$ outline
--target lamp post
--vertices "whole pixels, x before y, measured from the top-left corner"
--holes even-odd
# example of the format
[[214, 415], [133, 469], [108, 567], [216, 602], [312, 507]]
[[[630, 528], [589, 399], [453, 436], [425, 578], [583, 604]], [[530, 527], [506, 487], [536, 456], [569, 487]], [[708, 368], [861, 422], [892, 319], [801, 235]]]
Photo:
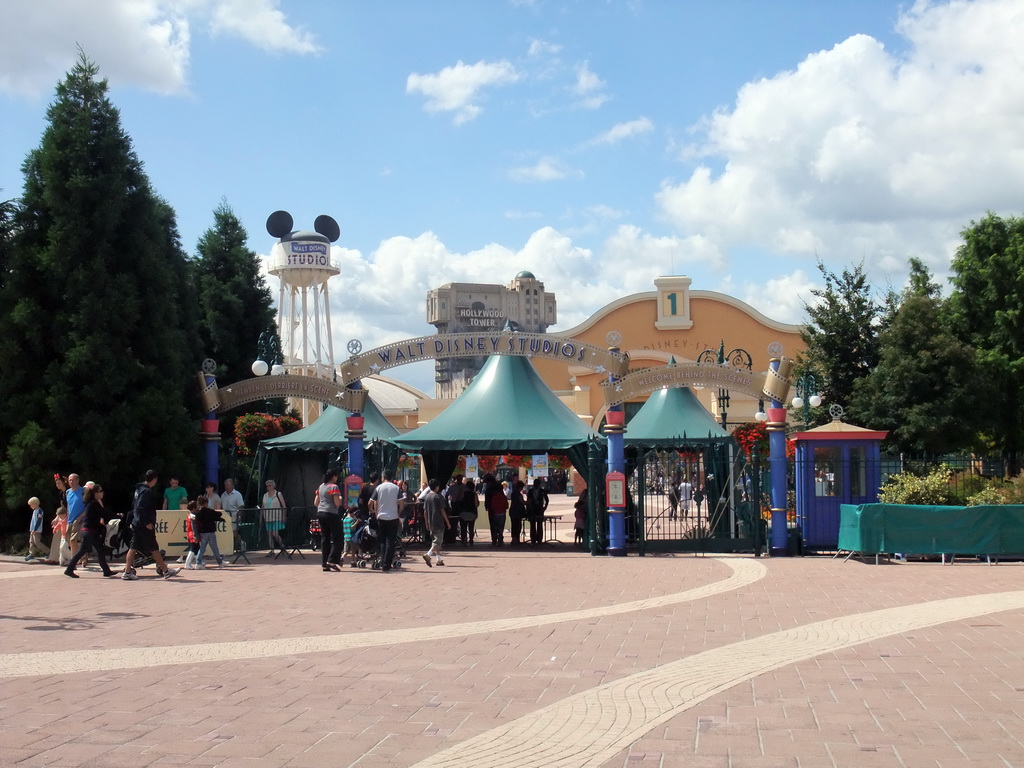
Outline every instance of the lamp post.
[[[728, 364], [737, 369], [745, 369], [752, 372], [752, 357], [746, 350], [736, 347], [726, 354], [723, 339], [716, 354], [711, 348], [703, 350], [696, 358], [697, 364], [715, 364], [721, 366]], [[721, 419], [722, 428], [727, 430], [727, 412], [730, 402], [730, 396], [728, 388], [719, 388], [717, 396], [718, 407]]]
[[280, 344], [277, 333], [272, 331], [265, 331], [260, 334], [257, 344], [257, 359], [252, 363], [251, 370], [255, 376], [264, 376], [269, 372], [273, 375], [282, 375], [286, 369], [281, 363], [282, 355]]
[[791, 404], [794, 409], [803, 411], [803, 417], [804, 431], [808, 427], [810, 412], [810, 408], [818, 408], [824, 399], [819, 395], [815, 376], [811, 372], [806, 372], [796, 379], [795, 384], [796, 395], [791, 399]]

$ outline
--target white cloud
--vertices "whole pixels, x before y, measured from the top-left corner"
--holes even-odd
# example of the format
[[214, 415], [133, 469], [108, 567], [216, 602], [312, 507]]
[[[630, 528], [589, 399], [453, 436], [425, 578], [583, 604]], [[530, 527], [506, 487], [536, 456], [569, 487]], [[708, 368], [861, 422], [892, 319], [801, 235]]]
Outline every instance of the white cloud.
[[469, 66], [460, 60], [455, 65], [447, 67], [434, 74], [424, 74], [412, 73], [407, 77], [406, 93], [420, 93], [428, 98], [424, 108], [429, 112], [455, 112], [454, 123], [460, 125], [477, 117], [483, 109], [475, 102], [480, 91], [486, 87], [502, 85], [516, 82], [520, 76], [509, 61], [487, 62], [481, 61]]
[[634, 120], [617, 124], [608, 130], [589, 140], [588, 145], [612, 145], [633, 137], [648, 133], [654, 129], [653, 122], [646, 117], [642, 116]]
[[561, 45], [550, 43], [546, 41], [538, 39], [532, 39], [528, 49], [528, 54], [531, 58], [553, 56], [559, 53], [562, 49]]
[[300, 54], [318, 53], [321, 49], [311, 34], [288, 24], [284, 13], [276, 8], [277, 0], [216, 0], [211, 9], [211, 27], [214, 32], [225, 32], [235, 34], [264, 50]]
[[814, 280], [803, 270], [798, 269], [789, 274], [762, 282], [754, 282], [747, 280], [735, 280], [729, 276], [724, 279], [713, 289], [737, 297], [756, 309], [766, 316], [776, 321], [797, 324], [808, 322], [803, 306], [815, 303], [816, 299], [811, 294], [812, 289], [821, 287], [820, 279]]
[[865, 259], [869, 272], [903, 271], [908, 256], [919, 255], [932, 264], [947, 261], [957, 231], [988, 210], [1017, 213], [1024, 194], [1024, 77], [1024, 6], [1017, 0], [955, 0], [942, 4], [920, 2], [899, 18], [897, 30], [907, 41], [907, 53], [896, 57], [870, 36], [857, 35], [804, 59], [795, 70], [743, 85], [732, 109], [717, 112], [706, 121], [704, 144], [694, 149], [722, 164], [720, 174], [701, 164], [683, 183], [666, 182], [656, 197], [667, 217], [683, 233], [701, 233], [723, 250], [751, 243], [786, 254], [846, 263]]
[[577, 98], [577, 105], [587, 109], [597, 109], [611, 98], [604, 92], [605, 82], [589, 69], [589, 62], [584, 61], [576, 67], [576, 81], [571, 90]]
[[113, 83], [135, 85], [162, 93], [186, 92], [192, 28], [210, 26], [211, 30], [238, 36], [264, 49], [304, 53], [317, 50], [311, 36], [288, 25], [275, 0], [89, 0], [35, 0], [6, 3], [0, 33], [0, 91], [33, 98], [51, 91], [54, 84], [70, 69], [78, 55], [78, 45], [99, 66], [101, 75]]
[[581, 172], [571, 168], [558, 158], [548, 156], [541, 158], [537, 163], [531, 166], [516, 167], [510, 170], [508, 175], [511, 180], [519, 182], [543, 182], [563, 179], [571, 176], [576, 177], [582, 176]]

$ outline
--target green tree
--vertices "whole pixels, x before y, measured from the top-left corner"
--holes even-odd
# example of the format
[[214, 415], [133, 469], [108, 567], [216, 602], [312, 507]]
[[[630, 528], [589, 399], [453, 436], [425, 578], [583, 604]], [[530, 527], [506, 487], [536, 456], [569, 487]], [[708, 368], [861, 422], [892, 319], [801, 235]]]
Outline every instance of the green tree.
[[1024, 302], [1024, 218], [1003, 218], [989, 213], [979, 222], [974, 222], [961, 233], [964, 241], [953, 256], [951, 281], [954, 287], [948, 302], [949, 315], [953, 330], [961, 340], [975, 347], [977, 368], [986, 382], [987, 413], [978, 414], [980, 424], [994, 445], [1011, 459], [1011, 470], [1015, 472], [1019, 464], [1024, 426]]
[[980, 383], [975, 372], [973, 348], [963, 343], [951, 333], [945, 320], [944, 303], [939, 294], [939, 288], [922, 262], [912, 258], [908, 286], [889, 325], [880, 335], [880, 363], [866, 376], [855, 382], [851, 409], [858, 419], [871, 428], [889, 430], [889, 441], [903, 452], [937, 454], [976, 447], [978, 440], [976, 417]]
[[198, 243], [199, 256], [194, 265], [199, 294], [203, 351], [218, 363], [218, 376], [226, 383], [252, 377], [251, 366], [256, 357], [259, 338], [265, 331], [276, 332], [275, 315], [271, 293], [260, 271], [258, 255], [247, 246], [247, 232], [226, 202], [222, 202], [214, 212], [214, 225], [203, 234]]
[[111, 488], [110, 501], [123, 500], [147, 467], [194, 478], [199, 441], [188, 410], [195, 397], [194, 373], [198, 365], [192, 289], [172, 210], [154, 193], [97, 70], [83, 55], [57, 88], [39, 147], [30, 153], [22, 166], [25, 178], [4, 285], [0, 292], [0, 370], [0, 400], [5, 404], [0, 420], [7, 441], [0, 456], [0, 472], [7, 500], [21, 500], [52, 487], [51, 473], [73, 471]]
[[[796, 375], [813, 371], [826, 406], [835, 402], [847, 408], [852, 402], [855, 381], [864, 377], [877, 365], [879, 358], [879, 335], [884, 307], [873, 298], [861, 263], [837, 275], [818, 262], [818, 268], [825, 281], [825, 288], [811, 291], [818, 301], [804, 306], [810, 320], [801, 335], [807, 347], [796, 366]], [[815, 410], [812, 421], [819, 422], [826, 408]]]

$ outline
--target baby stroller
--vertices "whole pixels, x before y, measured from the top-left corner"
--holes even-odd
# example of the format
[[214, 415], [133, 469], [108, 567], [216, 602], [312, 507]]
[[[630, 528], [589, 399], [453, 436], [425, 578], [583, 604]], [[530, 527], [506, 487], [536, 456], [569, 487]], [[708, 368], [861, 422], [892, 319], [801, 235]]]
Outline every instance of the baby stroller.
[[316, 516], [310, 519], [308, 528], [309, 534], [309, 540], [310, 548], [314, 551], [319, 550], [322, 540], [322, 536], [319, 519]]
[[[111, 561], [123, 561], [131, 546], [132, 534], [131, 527], [127, 525], [123, 517], [119, 516], [107, 521], [104, 538], [105, 554]], [[134, 567], [138, 569], [154, 562], [153, 558], [148, 554], [136, 553]], [[160, 554], [165, 554], [163, 549]]]
[[[381, 545], [379, 529], [376, 518], [372, 516], [368, 521], [360, 523], [353, 533], [353, 541], [359, 567], [364, 567], [368, 564], [374, 569], [381, 569]], [[392, 568], [401, 568], [400, 555], [397, 549], [392, 564]]]
[[129, 530], [122, 519], [118, 517], [107, 522], [104, 543], [106, 550], [105, 554], [108, 559], [115, 560], [123, 560], [126, 555], [129, 548], [131, 535]]

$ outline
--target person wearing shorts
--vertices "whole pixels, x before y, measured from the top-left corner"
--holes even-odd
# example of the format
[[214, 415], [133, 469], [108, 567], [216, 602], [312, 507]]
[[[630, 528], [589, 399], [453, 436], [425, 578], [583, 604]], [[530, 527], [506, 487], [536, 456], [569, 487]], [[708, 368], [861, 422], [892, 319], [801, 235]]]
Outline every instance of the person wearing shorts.
[[155, 532], [157, 505], [154, 487], [159, 479], [155, 470], [148, 470], [145, 476], [145, 483], [137, 491], [134, 507], [134, 518], [132, 522], [132, 540], [131, 547], [127, 552], [125, 569], [121, 576], [122, 580], [137, 580], [138, 576], [134, 568], [134, 564], [137, 553], [149, 554], [156, 564], [158, 575], [163, 578], [170, 578], [180, 573], [181, 568], [169, 568], [164, 560], [157, 541]]

